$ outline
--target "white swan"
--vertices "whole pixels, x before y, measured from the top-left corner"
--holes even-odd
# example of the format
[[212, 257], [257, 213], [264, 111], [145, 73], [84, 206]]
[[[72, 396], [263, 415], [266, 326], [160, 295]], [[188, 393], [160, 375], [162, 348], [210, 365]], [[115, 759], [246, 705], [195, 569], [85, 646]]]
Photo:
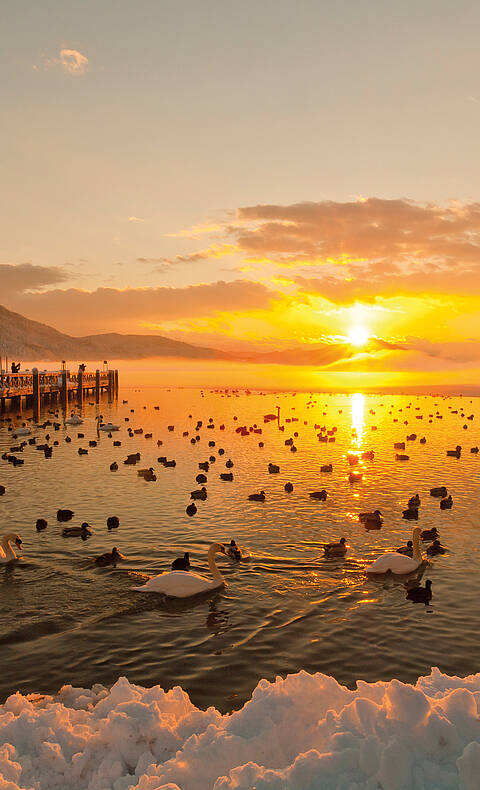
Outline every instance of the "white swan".
[[32, 433], [31, 429], [25, 426], [19, 428], [14, 430], [13, 437], [15, 438], [18, 436], [26, 436], [31, 434]]
[[14, 541], [17, 547], [21, 549], [22, 545], [22, 541], [19, 535], [15, 533], [9, 533], [4, 535], [0, 546], [0, 563], [7, 563], [12, 561], [18, 559], [18, 556], [12, 547], [10, 541]]
[[407, 574], [416, 570], [422, 564], [423, 560], [420, 547], [420, 535], [421, 531], [420, 527], [416, 527], [413, 531], [412, 542], [413, 540], [413, 556], [411, 557], [395, 552], [391, 552], [383, 554], [367, 568], [367, 573], [383, 574], [389, 571], [395, 574]]
[[72, 413], [71, 417], [65, 420], [65, 424], [74, 425], [78, 425], [83, 424], [83, 420], [78, 416], [80, 415], [74, 414]]
[[102, 416], [98, 416], [96, 417], [97, 423], [97, 430], [102, 431], [108, 432], [117, 431], [120, 429], [120, 426], [112, 424], [113, 423], [101, 423]]
[[213, 543], [210, 547], [208, 553], [208, 563], [213, 579], [194, 573], [182, 570], [166, 572], [151, 578], [145, 585], [131, 588], [134, 590], [144, 592], [161, 592], [168, 596], [180, 598], [185, 598], [215, 589], [222, 586], [227, 586], [215, 563], [215, 554], [218, 552], [225, 554], [225, 548], [223, 544], [217, 543]]

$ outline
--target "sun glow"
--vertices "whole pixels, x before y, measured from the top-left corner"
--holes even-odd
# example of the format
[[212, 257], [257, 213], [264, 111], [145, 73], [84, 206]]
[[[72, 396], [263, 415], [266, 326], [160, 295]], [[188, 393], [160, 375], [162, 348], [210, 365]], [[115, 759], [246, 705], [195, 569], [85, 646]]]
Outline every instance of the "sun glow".
[[355, 326], [348, 332], [347, 339], [349, 343], [355, 346], [364, 346], [368, 339], [368, 334], [365, 328], [361, 326]]

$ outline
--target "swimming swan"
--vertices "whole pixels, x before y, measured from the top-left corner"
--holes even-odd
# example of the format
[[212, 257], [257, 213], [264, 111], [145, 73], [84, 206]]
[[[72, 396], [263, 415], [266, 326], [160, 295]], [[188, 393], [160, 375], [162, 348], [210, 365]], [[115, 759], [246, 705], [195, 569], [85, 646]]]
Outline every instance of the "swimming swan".
[[411, 557], [395, 552], [391, 552], [383, 554], [367, 568], [367, 573], [380, 574], [386, 573], [389, 571], [395, 574], [407, 574], [415, 570], [421, 565], [423, 560], [420, 547], [420, 528], [416, 527], [413, 531], [412, 539], [413, 541], [413, 556]]
[[100, 414], [96, 417], [97, 425], [97, 430], [100, 431], [109, 432], [116, 431], [120, 430], [120, 427], [111, 423], [100, 423], [103, 418]]
[[83, 424], [83, 420], [81, 419], [79, 415], [72, 413], [71, 417], [65, 420], [65, 424], [74, 425], [78, 425]]
[[224, 544], [214, 543], [210, 546], [208, 553], [208, 563], [213, 579], [194, 573], [182, 570], [166, 572], [153, 577], [144, 585], [131, 589], [143, 592], [159, 592], [171, 597], [186, 598], [227, 585], [215, 564], [215, 555], [217, 551], [226, 554]]
[[18, 556], [12, 547], [10, 541], [14, 541], [17, 547], [21, 549], [22, 545], [22, 541], [19, 535], [15, 533], [9, 533], [3, 536], [0, 548], [0, 563], [7, 563], [18, 559]]

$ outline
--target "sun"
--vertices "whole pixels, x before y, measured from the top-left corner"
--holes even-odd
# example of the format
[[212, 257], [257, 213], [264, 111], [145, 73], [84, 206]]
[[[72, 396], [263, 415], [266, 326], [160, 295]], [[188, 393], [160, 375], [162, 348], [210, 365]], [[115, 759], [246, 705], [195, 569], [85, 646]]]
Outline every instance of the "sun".
[[368, 339], [368, 333], [364, 327], [360, 326], [354, 326], [349, 332], [347, 339], [349, 343], [355, 346], [359, 347], [365, 345]]

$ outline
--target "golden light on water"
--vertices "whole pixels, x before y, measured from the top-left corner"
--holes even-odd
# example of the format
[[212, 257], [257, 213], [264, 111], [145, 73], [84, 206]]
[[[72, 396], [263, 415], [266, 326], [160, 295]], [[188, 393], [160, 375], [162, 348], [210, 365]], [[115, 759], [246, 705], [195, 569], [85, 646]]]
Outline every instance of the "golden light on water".
[[364, 426], [364, 405], [365, 399], [363, 393], [354, 393], [351, 397], [352, 435], [352, 443], [358, 447], [361, 445], [362, 441]]

